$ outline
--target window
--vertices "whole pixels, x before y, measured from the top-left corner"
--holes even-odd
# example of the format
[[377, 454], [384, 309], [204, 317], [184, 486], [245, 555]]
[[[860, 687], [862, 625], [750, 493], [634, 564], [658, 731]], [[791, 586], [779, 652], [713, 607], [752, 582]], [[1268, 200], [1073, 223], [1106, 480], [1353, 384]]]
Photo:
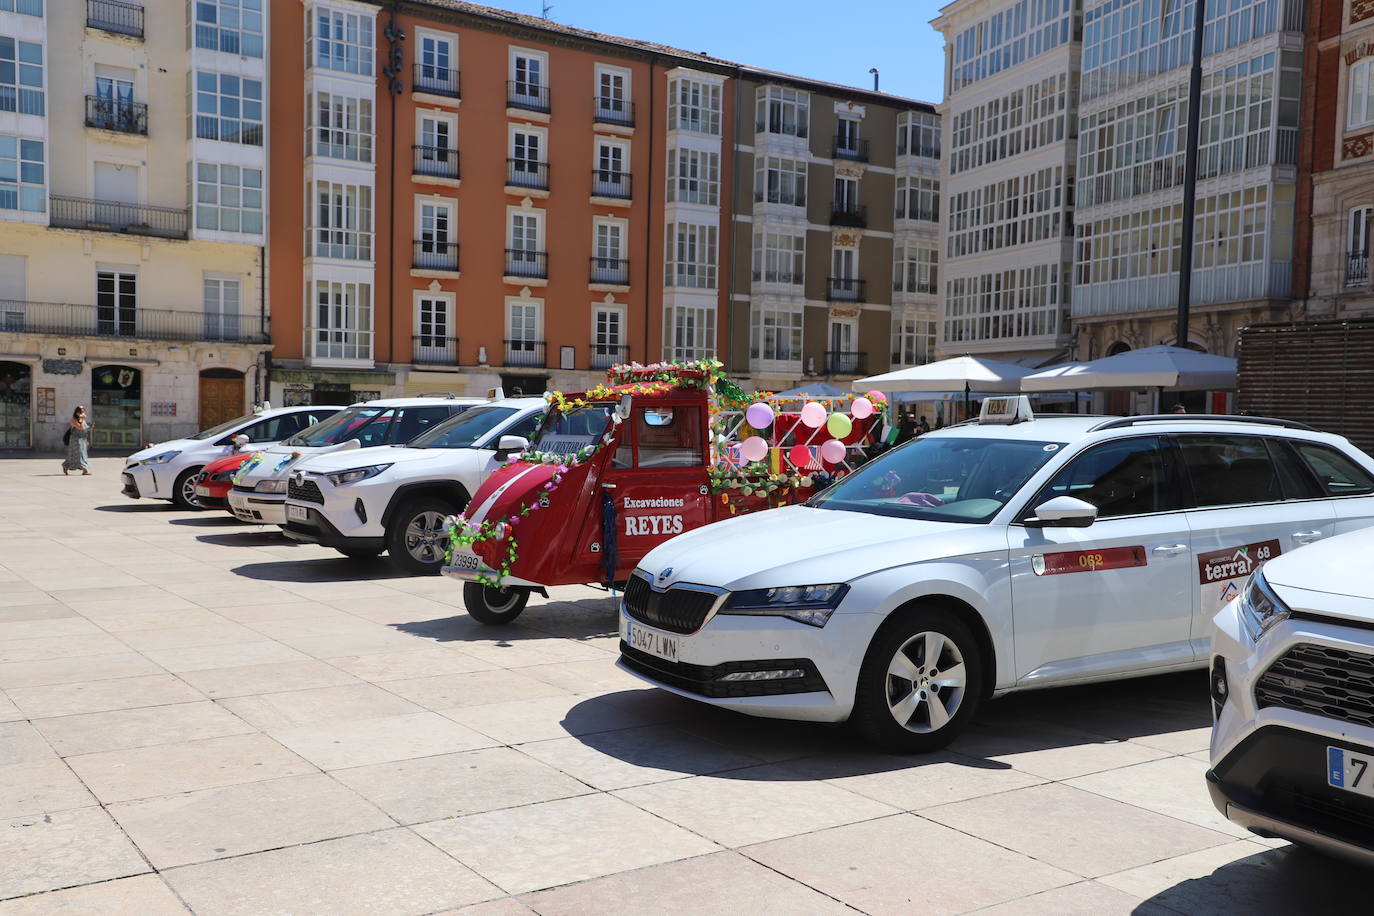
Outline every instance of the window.
[[515, 107], [538, 111], [547, 111], [549, 106], [547, 69], [548, 63], [546, 54], [525, 51], [512, 50], [510, 61], [510, 76], [511, 82], [508, 102]]
[[625, 319], [624, 310], [618, 307], [597, 306], [593, 311], [592, 358], [591, 368], [603, 369], [624, 361], [624, 350]]
[[543, 216], [542, 211], [526, 210], [510, 210], [508, 234], [509, 241], [506, 262], [506, 276], [543, 277], [547, 276], [546, 254], [543, 248]]
[[43, 14], [43, 0], [0, 0], [0, 11], [9, 11], [42, 18]]
[[842, 319], [832, 318], [829, 322], [829, 349], [826, 370], [831, 373], [853, 374], [859, 371], [862, 355], [857, 349], [857, 322], [853, 319]]
[[896, 180], [896, 197], [895, 218], [939, 222], [939, 205], [940, 183], [937, 179], [899, 176]]
[[1328, 496], [1342, 496], [1366, 495], [1374, 492], [1374, 475], [1335, 448], [1320, 444], [1290, 440], [1317, 477]]
[[199, 138], [259, 146], [263, 145], [263, 98], [261, 81], [248, 79], [228, 74], [197, 71], [195, 75], [196, 85], [196, 136]]
[[255, 234], [264, 233], [264, 195], [262, 170], [245, 168], [225, 164], [197, 163], [195, 196], [196, 204], [196, 225], [198, 229]]
[[516, 251], [535, 253], [540, 250], [542, 222], [540, 214], [530, 211], [513, 211], [510, 218], [510, 248]]
[[12, 135], [0, 135], [0, 209], [42, 212], [46, 209], [44, 141], [19, 138]]
[[892, 316], [892, 343], [891, 364], [893, 369], [921, 365], [931, 361], [935, 347], [935, 321], [923, 318], [913, 311], [894, 309]]
[[238, 277], [219, 277], [205, 274], [203, 278], [203, 320], [205, 339], [210, 340], [234, 340], [238, 338], [240, 329], [240, 304], [241, 282]]
[[1358, 256], [1367, 258], [1370, 251], [1369, 238], [1372, 220], [1374, 220], [1374, 206], [1365, 206], [1352, 209], [1349, 213], [1348, 230], [1347, 236], [1348, 242], [1347, 251], [1352, 258]]
[[1180, 436], [1177, 440], [1192, 487], [1195, 505], [1200, 508], [1275, 502], [1284, 499], [1276, 469], [1264, 440], [1256, 436], [1190, 436]]
[[898, 124], [897, 156], [908, 155], [937, 159], [941, 157], [941, 129], [939, 116], [912, 112], [899, 115]]
[[315, 282], [315, 298], [314, 357], [319, 358], [349, 360], [372, 360], [372, 301], [370, 285], [362, 283], [329, 281]]
[[452, 38], [423, 34], [419, 38], [418, 70], [417, 75], [418, 89], [435, 89], [445, 93], [456, 92], [458, 88], [454, 44]]
[[1034, 507], [1053, 497], [1066, 495], [1081, 499], [1095, 506], [1101, 519], [1175, 510], [1180, 509], [1175, 488], [1166, 475], [1159, 440], [1153, 436], [1109, 442], [1089, 449], [1057, 474], [1024, 510], [1027, 516], [1033, 514]]
[[702, 465], [704, 441], [702, 433], [700, 407], [677, 407], [641, 408], [635, 412], [636, 466], [640, 468], [693, 467]]
[[593, 196], [620, 198], [628, 198], [630, 194], [628, 176], [625, 169], [625, 164], [627, 157], [627, 145], [618, 142], [598, 141], [597, 146], [596, 171], [594, 177]]
[[756, 132], [767, 133], [807, 138], [809, 130], [809, 92], [778, 86], [768, 86], [759, 89], [756, 106]]
[[457, 270], [456, 220], [454, 216], [454, 205], [446, 202], [421, 201], [417, 207], [418, 233], [414, 267], [442, 270]]
[[610, 283], [628, 283], [628, 262], [625, 256], [624, 238], [625, 226], [624, 222], [597, 218], [594, 222], [594, 241], [593, 282]]
[[1347, 126], [1352, 129], [1366, 126], [1374, 122], [1374, 60], [1366, 59], [1349, 68], [1348, 77], [1348, 93]]
[[41, 116], [45, 114], [45, 106], [43, 86], [43, 50], [41, 44], [19, 41], [9, 36], [0, 36], [0, 110]]
[[263, 0], [194, 0], [195, 14], [195, 47], [250, 57], [263, 58]]
[[666, 332], [665, 357], [670, 360], [695, 360], [714, 356], [716, 339], [715, 328], [715, 312], [714, 307], [674, 305], [665, 309]]
[[699, 204], [714, 206], [718, 203], [719, 175], [719, 153], [679, 148], [669, 151], [668, 168], [668, 201], [675, 202]]
[[428, 155], [447, 155], [447, 152], [455, 149], [454, 137], [455, 131], [452, 119], [422, 116], [419, 125], [419, 142]]
[[802, 357], [802, 330], [803, 314], [801, 308], [771, 307], [767, 305], [756, 305], [751, 311], [752, 321], [750, 343], [750, 359], [759, 361], [799, 363]]
[[804, 207], [806, 203], [806, 187], [808, 166], [805, 161], [773, 157], [757, 157], [755, 161], [755, 201]]
[[454, 414], [454, 409], [446, 406], [434, 407], [410, 407], [402, 409], [399, 413], [398, 422], [393, 425], [392, 441], [399, 444], [407, 443], [446, 420]]
[[670, 104], [668, 129], [686, 130], [716, 136], [720, 135], [721, 99], [721, 85], [679, 76], [670, 82], [669, 93]]
[[329, 182], [315, 182], [314, 257], [367, 261], [372, 259], [372, 188], [365, 186], [347, 185]]
[[314, 155], [356, 162], [371, 162], [373, 157], [373, 108], [371, 99], [354, 98], [327, 92], [317, 92], [313, 109], [315, 118], [314, 141]]
[[629, 89], [629, 71], [614, 69], [598, 65], [596, 69], [596, 116], [600, 119], [610, 115], [610, 123], [622, 123], [630, 116]]
[[315, 419], [309, 412], [303, 411], [289, 414], [281, 414], [255, 423], [241, 430], [237, 435], [247, 435], [251, 443], [266, 443], [279, 442], [303, 430]]
[[833, 247], [832, 252], [832, 271], [831, 275], [833, 279], [851, 280], [857, 278], [858, 252], [856, 248], [842, 247]]
[[508, 300], [508, 331], [506, 361], [510, 365], [544, 365], [544, 355], [542, 351], [541, 316], [541, 302], [522, 300]]
[[364, 76], [371, 76], [373, 72], [374, 26], [372, 16], [317, 7], [314, 11], [314, 28], [310, 36], [314, 47], [310, 58], [315, 67]]
[[853, 154], [859, 152], [859, 129], [860, 123], [857, 118], [840, 116], [837, 120], [837, 131], [835, 144], [837, 152]]
[[416, 327], [417, 335], [416, 346], [424, 350], [439, 349], [447, 349], [449, 340], [452, 335], [451, 314], [451, 300], [444, 296], [420, 296], [417, 301]]
[[859, 207], [858, 196], [858, 180], [850, 178], [836, 177], [834, 181], [834, 192], [833, 209], [838, 213], [856, 213]]
[[753, 280], [758, 282], [783, 284], [800, 286], [804, 280], [805, 235], [780, 233], [768, 231], [755, 231], [753, 238]]
[[102, 335], [125, 336], [134, 336], [136, 329], [136, 301], [137, 283], [136, 274], [131, 270], [105, 270], [97, 272], [97, 333]]
[[710, 289], [716, 289], [717, 277], [717, 227], [679, 222], [670, 225], [667, 237], [667, 260], [665, 282], [666, 286]]
[[511, 131], [511, 147], [508, 184], [518, 187], [546, 188], [547, 184], [547, 163], [541, 155], [544, 144], [544, 134], [540, 131], [516, 129]]
[[899, 246], [894, 247], [894, 267], [893, 288], [894, 292], [933, 294], [937, 292], [937, 270], [938, 252], [933, 249], [914, 246]]

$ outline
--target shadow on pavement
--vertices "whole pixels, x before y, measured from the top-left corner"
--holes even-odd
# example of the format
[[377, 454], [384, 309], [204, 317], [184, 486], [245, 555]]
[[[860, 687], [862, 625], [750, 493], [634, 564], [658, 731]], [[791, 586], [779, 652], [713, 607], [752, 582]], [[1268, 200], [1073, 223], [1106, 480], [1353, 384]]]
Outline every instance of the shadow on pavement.
[[[569, 601], [559, 601], [528, 607], [513, 624], [494, 626], [480, 624], [463, 612], [441, 618], [392, 624], [399, 631], [444, 643], [479, 642], [500, 646], [523, 639], [557, 637], [575, 640], [615, 636], [618, 631], [615, 598], [589, 598]], [[459, 593], [455, 583], [455, 594]]]
[[1161, 908], [1191, 916], [1203, 916], [1242, 913], [1252, 916], [1263, 914], [1334, 913], [1368, 912], [1371, 875], [1368, 870], [1298, 847], [1288, 846], [1259, 853], [1226, 863], [1207, 875], [1183, 881], [1156, 894], [1139, 905], [1135, 911], [1143, 916], [1161, 913]]
[[170, 524], [193, 527], [205, 527], [218, 528], [243, 526], [247, 524], [219, 510], [200, 510], [209, 513], [219, 512], [219, 514], [208, 514], [168, 520]]
[[146, 502], [117, 504], [93, 507], [97, 511], [124, 513], [135, 513], [172, 511], [174, 507], [169, 502], [158, 501], [154, 502]]
[[336, 558], [325, 558], [258, 563], [232, 568], [232, 573], [247, 578], [262, 581], [293, 582], [358, 582], [382, 579], [409, 578], [409, 574], [397, 570], [383, 557], [361, 559], [345, 557], [341, 555]]
[[220, 534], [209, 534], [196, 536], [196, 540], [203, 543], [235, 547], [276, 546], [294, 546], [297, 542], [292, 542], [275, 529], [271, 531], [255, 530], [246, 530], [241, 532]]

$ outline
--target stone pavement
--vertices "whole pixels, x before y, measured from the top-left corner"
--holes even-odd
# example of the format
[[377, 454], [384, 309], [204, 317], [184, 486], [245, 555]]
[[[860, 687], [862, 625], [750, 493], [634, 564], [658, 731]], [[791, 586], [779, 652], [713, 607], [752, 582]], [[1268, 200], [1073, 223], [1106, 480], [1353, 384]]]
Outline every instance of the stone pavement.
[[614, 600], [590, 588], [564, 588], [501, 631], [474, 625], [460, 609], [459, 587], [445, 579], [398, 576], [385, 561], [355, 562], [214, 513], [188, 513], [118, 495], [118, 460], [97, 458], [93, 477], [62, 477], [56, 459], [0, 459], [0, 913], [405, 914], [750, 913], [1290, 913], [1367, 907], [1368, 873], [1241, 832], [1216, 815], [1203, 788], [1209, 716], [1202, 673], [1022, 695], [988, 704], [978, 724], [946, 753], [910, 759], [873, 753], [837, 729], [747, 719], [655, 691], [616, 670]]

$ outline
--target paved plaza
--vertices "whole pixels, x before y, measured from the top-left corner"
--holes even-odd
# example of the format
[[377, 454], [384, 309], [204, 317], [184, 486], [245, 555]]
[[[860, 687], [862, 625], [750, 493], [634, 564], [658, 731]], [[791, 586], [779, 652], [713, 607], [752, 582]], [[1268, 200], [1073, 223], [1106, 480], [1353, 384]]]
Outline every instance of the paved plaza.
[[1245, 833], [1215, 814], [1203, 785], [1210, 719], [1203, 673], [1021, 695], [985, 705], [978, 724], [943, 754], [906, 758], [870, 752], [844, 730], [749, 719], [652, 690], [616, 669], [615, 600], [591, 588], [563, 588], [531, 605], [515, 627], [483, 628], [464, 615], [457, 583], [396, 574], [384, 560], [363, 562], [283, 540], [275, 529], [240, 525], [221, 512], [192, 513], [119, 496], [118, 459], [95, 459], [93, 477], [62, 477], [57, 459], [0, 459], [0, 916], [47, 913], [347, 914], [642, 914], [1243, 913], [1353, 912], [1368, 906], [1369, 873]]

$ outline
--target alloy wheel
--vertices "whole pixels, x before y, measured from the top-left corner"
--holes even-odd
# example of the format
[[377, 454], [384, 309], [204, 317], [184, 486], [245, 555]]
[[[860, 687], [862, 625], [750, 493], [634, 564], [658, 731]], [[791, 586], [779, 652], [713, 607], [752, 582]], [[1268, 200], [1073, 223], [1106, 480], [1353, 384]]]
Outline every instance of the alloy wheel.
[[898, 648], [888, 666], [886, 681], [886, 695], [889, 711], [898, 724], [909, 731], [922, 734], [932, 733], [945, 726], [957, 713], [964, 700], [967, 676], [963, 657], [954, 641], [939, 632], [926, 631], [915, 634]]
[[405, 529], [404, 540], [407, 551], [418, 562], [428, 564], [441, 562], [445, 555], [444, 538], [446, 526], [446, 516], [440, 512], [428, 510], [419, 513], [413, 517]]

